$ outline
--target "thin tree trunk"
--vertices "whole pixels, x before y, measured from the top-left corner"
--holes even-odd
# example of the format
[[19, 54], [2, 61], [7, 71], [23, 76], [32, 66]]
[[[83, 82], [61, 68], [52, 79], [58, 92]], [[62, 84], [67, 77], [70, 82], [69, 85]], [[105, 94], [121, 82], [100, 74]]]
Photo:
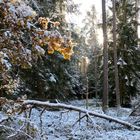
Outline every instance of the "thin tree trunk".
[[[86, 109], [88, 109], [89, 105], [89, 99], [88, 86], [88, 79], [87, 72], [85, 76], [86, 84]], [[87, 122], [89, 122], [89, 118], [87, 114], [86, 119], [87, 117]], [[88, 126], [88, 123], [87, 124]]]
[[97, 86], [98, 84], [98, 77], [97, 64], [97, 48], [95, 48], [95, 60], [94, 64], [95, 74], [95, 97], [97, 100], [98, 96]]
[[108, 54], [107, 41], [108, 43], [107, 38], [107, 30], [106, 15], [106, 1], [104, 0], [102, 0], [102, 12], [103, 28], [103, 39], [104, 37], [103, 44], [103, 64], [104, 62], [103, 67], [104, 76], [103, 81], [103, 104], [102, 108], [103, 106], [103, 110], [106, 114], [108, 107]]
[[115, 84], [116, 98], [116, 102], [117, 108], [120, 108], [121, 104], [120, 106], [120, 97], [119, 82], [118, 70], [117, 61], [117, 55], [116, 40], [116, 8], [115, 3], [116, 5], [116, 0], [111, 1], [113, 2], [113, 39], [114, 53], [114, 59], [115, 73]]

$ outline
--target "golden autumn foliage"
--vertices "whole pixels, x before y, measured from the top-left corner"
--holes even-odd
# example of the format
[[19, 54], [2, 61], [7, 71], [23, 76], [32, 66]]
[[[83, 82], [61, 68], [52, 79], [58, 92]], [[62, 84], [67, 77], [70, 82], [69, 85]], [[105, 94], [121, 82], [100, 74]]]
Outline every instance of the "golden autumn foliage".
[[38, 20], [38, 22], [42, 27], [43, 29], [47, 29], [48, 27], [48, 25], [49, 21], [50, 23], [49, 18], [40, 17]]
[[[52, 21], [48, 18], [44, 17], [38, 17], [36, 13], [31, 7], [26, 4], [24, 0], [0, 0], [0, 69], [1, 75], [0, 92], [5, 91], [9, 94], [14, 93], [14, 91], [17, 87], [21, 81], [17, 78], [19, 77], [14, 77], [10, 76], [10, 70], [15, 66], [19, 68], [26, 69], [31, 68], [34, 63], [37, 62], [38, 59], [42, 59], [42, 55], [43, 56], [55, 53], [56, 52], [60, 53], [66, 60], [70, 60], [73, 53], [73, 44], [69, 36], [62, 36], [58, 30], [60, 25], [61, 24], [57, 21]], [[49, 28], [49, 24], [51, 24], [51, 28]]]
[[[46, 44], [47, 42], [48, 48], [48, 54], [52, 54], [56, 51], [57, 51], [63, 55], [65, 60], [70, 60], [71, 56], [73, 53], [73, 44], [71, 40], [67, 37], [63, 38], [59, 32], [57, 31], [53, 31], [41, 30], [37, 32], [36, 33], [42, 38], [40, 39], [39, 39], [37, 44], [41, 46], [47, 45]], [[53, 22], [49, 20], [49, 18], [40, 17], [38, 21], [42, 28], [44, 29], [48, 29], [48, 23], [54, 24], [52, 25], [55, 27], [56, 27], [60, 25], [60, 23], [58, 22]], [[47, 37], [46, 35], [47, 32]]]
[[[57, 21], [52, 21], [48, 18], [42, 17], [40, 17], [37, 19], [35, 11], [34, 11], [21, 0], [2, 0], [2, 2], [0, 2], [0, 29], [1, 27], [0, 34], [0, 52], [4, 54], [0, 56], [0, 67], [1, 71], [6, 70], [7, 65], [9, 62], [9, 67], [13, 65], [17, 65], [21, 67], [22, 68], [30, 68], [32, 65], [33, 61], [35, 61], [42, 56], [46, 54], [45, 51], [47, 50], [48, 54], [52, 54], [56, 51], [63, 55], [65, 60], [70, 60], [71, 56], [73, 52], [73, 44], [70, 38], [65, 36], [62, 36], [58, 30], [56, 28], [60, 26], [60, 23]], [[52, 24], [52, 29], [48, 29], [48, 24]], [[35, 24], [38, 23], [39, 27]]]

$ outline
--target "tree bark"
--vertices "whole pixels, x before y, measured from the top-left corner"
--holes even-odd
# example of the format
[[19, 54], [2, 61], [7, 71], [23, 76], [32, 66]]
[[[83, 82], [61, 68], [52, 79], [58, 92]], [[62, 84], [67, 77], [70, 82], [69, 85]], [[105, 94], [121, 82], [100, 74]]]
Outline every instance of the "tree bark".
[[103, 114], [97, 113], [93, 111], [89, 111], [89, 110], [74, 106], [70, 105], [63, 104], [59, 103], [52, 103], [39, 101], [31, 100], [27, 100], [23, 101], [22, 105], [24, 106], [28, 105], [32, 105], [44, 107], [58, 108], [69, 109], [67, 110], [72, 110], [80, 112], [93, 116], [101, 118], [114, 122], [118, 123], [127, 127], [128, 128], [134, 129], [135, 130], [139, 130], [140, 132], [140, 127], [136, 126], [124, 121], [110, 116]]
[[116, 5], [115, 7], [116, 3], [116, 0], [114, 0], [112, 1], [113, 7], [113, 39], [114, 53], [114, 60], [115, 74], [115, 84], [116, 98], [116, 102], [117, 108], [120, 108], [121, 104], [120, 106], [120, 98], [119, 83], [118, 69], [117, 62], [117, 55], [116, 40]]
[[139, 9], [140, 11], [139, 5], [140, 1], [139, 3], [138, 0], [135, 0], [135, 5], [136, 15], [135, 19], [136, 17], [136, 29], [137, 43], [138, 47], [140, 45], [139, 42], [139, 38], [138, 29], [140, 28], [138, 28], [140, 24], [139, 23]]
[[106, 114], [108, 107], [108, 52], [107, 41], [108, 43], [107, 38], [107, 30], [106, 15], [106, 0], [102, 0], [102, 18], [103, 22], [102, 26], [103, 30], [103, 40], [104, 38], [103, 43], [103, 70], [104, 74], [103, 83], [103, 110]]
[[97, 53], [97, 48], [95, 48], [94, 52], [95, 50], [95, 55], [94, 53], [95, 57], [94, 62], [94, 66], [95, 72], [94, 70], [95, 76], [95, 96], [97, 100], [98, 97], [98, 93], [97, 89], [98, 83], [98, 76], [97, 63], [97, 56], [98, 58]]

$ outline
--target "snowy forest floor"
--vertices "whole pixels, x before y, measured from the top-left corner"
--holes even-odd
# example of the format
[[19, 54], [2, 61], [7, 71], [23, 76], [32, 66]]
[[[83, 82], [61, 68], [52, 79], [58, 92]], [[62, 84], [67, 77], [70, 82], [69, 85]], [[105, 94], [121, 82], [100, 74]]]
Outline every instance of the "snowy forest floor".
[[[75, 123], [79, 118], [79, 113], [72, 111], [58, 110], [60, 111], [45, 111], [40, 118], [40, 113], [41, 111], [37, 109], [33, 109], [31, 115], [30, 121], [35, 125], [38, 131], [38, 133], [35, 139], [36, 140], [140, 140], [140, 131], [135, 131], [126, 129], [124, 126], [99, 118], [95, 117], [92, 117], [92, 122], [89, 118], [89, 123], [87, 123], [87, 119], [86, 117], [81, 120], [79, 125], [79, 122]], [[123, 108], [122, 108], [117, 112], [115, 108], [110, 108], [108, 114], [108, 115], [133, 123], [136, 121], [137, 117], [129, 117], [130, 112], [131, 114], [131, 109]], [[101, 109], [101, 107], [95, 107], [95, 103], [92, 104], [93, 100], [90, 100], [90, 104], [89, 109], [99, 113], [103, 113]], [[69, 103], [73, 104], [71, 105], [79, 106], [84, 108], [85, 102], [84, 100], [76, 100]], [[81, 114], [82, 117], [85, 114]]]
[[[138, 131], [134, 131], [126, 129], [122, 126], [118, 124], [102, 119], [96, 117], [92, 117], [92, 122], [87, 123], [87, 119], [83, 118], [80, 123], [75, 123], [79, 118], [79, 113], [72, 111], [64, 113], [61, 113], [64, 111], [48, 111], [43, 113], [42, 116], [42, 122], [38, 121], [36, 121], [39, 117], [37, 114], [39, 114], [37, 110], [33, 110], [35, 111], [32, 113], [37, 115], [32, 115], [31, 121], [32, 120], [37, 125], [40, 127], [40, 131], [42, 134], [42, 139], [55, 140], [140, 140], [140, 132]], [[117, 114], [117, 112], [114, 108], [110, 108], [109, 113], [108, 115], [116, 117], [133, 123], [136, 119], [137, 118], [129, 117], [129, 116], [131, 109], [122, 108]], [[85, 101], [83, 100], [79, 101], [75, 100], [77, 101], [72, 101], [71, 104], [77, 106], [84, 107]], [[95, 111], [99, 113], [103, 113], [101, 109], [101, 107], [94, 107], [91, 103], [92, 101], [90, 100], [90, 105], [89, 109]]]

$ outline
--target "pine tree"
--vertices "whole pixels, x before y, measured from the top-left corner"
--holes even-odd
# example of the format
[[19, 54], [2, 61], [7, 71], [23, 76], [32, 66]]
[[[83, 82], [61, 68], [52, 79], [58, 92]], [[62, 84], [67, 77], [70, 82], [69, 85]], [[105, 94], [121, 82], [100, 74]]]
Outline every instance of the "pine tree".
[[115, 75], [115, 84], [116, 98], [116, 104], [119, 109], [120, 105], [120, 98], [119, 83], [118, 71], [117, 58], [118, 60], [117, 55], [116, 40], [116, 10], [115, 3], [116, 5], [116, 0], [112, 0], [113, 6], [113, 40], [114, 54], [114, 61]]

